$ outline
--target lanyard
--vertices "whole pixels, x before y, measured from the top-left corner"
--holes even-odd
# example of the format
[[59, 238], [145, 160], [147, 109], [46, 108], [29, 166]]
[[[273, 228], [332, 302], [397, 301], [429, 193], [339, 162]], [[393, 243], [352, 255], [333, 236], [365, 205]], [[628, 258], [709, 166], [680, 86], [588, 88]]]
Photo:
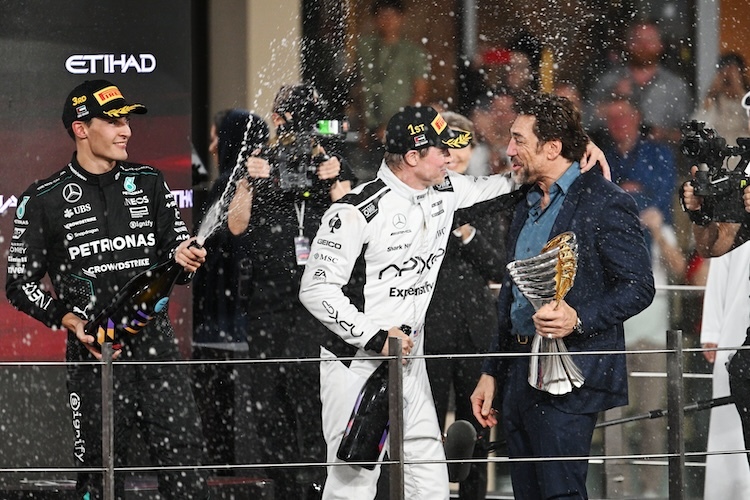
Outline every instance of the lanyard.
[[298, 232], [299, 236], [303, 236], [304, 225], [305, 201], [306, 200], [302, 200], [301, 205], [296, 202], [294, 203], [296, 216], [298, 221]]

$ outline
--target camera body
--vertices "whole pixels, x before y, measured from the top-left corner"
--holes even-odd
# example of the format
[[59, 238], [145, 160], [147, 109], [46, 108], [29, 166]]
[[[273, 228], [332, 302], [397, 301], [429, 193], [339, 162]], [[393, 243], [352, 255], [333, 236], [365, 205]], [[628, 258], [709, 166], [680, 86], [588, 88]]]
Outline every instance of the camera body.
[[311, 188], [317, 179], [317, 170], [321, 163], [329, 159], [328, 155], [323, 152], [322, 144], [332, 142], [343, 142], [346, 133], [345, 128], [346, 123], [338, 120], [319, 120], [308, 130], [280, 130], [276, 142], [269, 147], [265, 155], [272, 168], [272, 175], [277, 181], [280, 188], [284, 191], [292, 191], [305, 192]]
[[333, 120], [327, 119], [326, 101], [322, 100], [313, 86], [309, 84], [283, 88], [280, 92], [281, 97], [275, 106], [274, 112], [284, 121], [277, 128], [277, 140], [263, 153], [271, 166], [271, 175], [283, 191], [293, 191], [307, 195], [317, 180], [318, 166], [329, 158], [323, 151], [330, 145], [344, 141], [349, 125], [343, 120]]
[[[681, 152], [687, 157], [699, 163], [699, 169], [691, 183], [694, 188], [695, 195], [704, 197], [701, 210], [711, 221], [726, 222], [743, 222], [747, 216], [744, 207], [743, 192], [750, 182], [750, 178], [744, 172], [750, 161], [750, 138], [738, 138], [736, 147], [728, 146], [725, 139], [713, 129], [705, 127], [705, 123], [694, 120], [682, 126]], [[741, 161], [733, 171], [724, 166], [725, 160], [733, 156], [741, 156]]]

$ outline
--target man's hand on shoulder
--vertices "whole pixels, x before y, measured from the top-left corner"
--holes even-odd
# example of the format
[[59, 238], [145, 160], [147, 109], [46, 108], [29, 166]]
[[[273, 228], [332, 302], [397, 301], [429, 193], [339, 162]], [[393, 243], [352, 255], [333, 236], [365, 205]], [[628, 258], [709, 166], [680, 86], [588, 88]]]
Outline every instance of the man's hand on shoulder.
[[582, 172], [585, 172], [589, 170], [599, 163], [603, 175], [606, 179], [611, 181], [611, 172], [610, 167], [602, 150], [592, 142], [587, 143], [586, 151], [580, 161], [580, 167]]

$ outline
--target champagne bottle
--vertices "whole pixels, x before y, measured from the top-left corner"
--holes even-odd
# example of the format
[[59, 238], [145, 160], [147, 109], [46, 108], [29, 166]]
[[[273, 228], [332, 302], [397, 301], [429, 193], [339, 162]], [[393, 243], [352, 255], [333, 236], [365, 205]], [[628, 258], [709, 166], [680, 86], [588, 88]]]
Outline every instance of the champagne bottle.
[[[388, 399], [388, 361], [383, 361], [373, 373], [367, 379], [359, 394], [337, 453], [338, 458], [347, 462], [376, 462], [379, 457], [386, 442], [389, 430]], [[410, 335], [411, 327], [402, 324], [401, 329], [406, 335]], [[362, 466], [367, 469], [374, 470], [374, 463]]]
[[86, 324], [85, 333], [95, 338], [95, 343], [100, 346], [105, 342], [112, 342], [115, 349], [119, 348], [123, 340], [129, 335], [135, 335], [153, 319], [155, 315], [165, 309], [171, 292], [178, 279], [184, 271], [183, 267], [171, 258], [166, 261], [156, 265], [132, 278], [115, 296], [111, 302], [90, 321]]

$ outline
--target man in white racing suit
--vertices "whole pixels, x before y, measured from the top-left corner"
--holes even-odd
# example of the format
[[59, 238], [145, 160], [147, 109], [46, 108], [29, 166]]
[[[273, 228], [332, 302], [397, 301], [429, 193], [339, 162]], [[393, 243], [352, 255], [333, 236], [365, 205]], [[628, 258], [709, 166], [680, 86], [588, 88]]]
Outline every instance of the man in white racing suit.
[[[408, 107], [390, 120], [386, 134], [387, 152], [376, 179], [357, 188], [327, 210], [314, 241], [302, 281], [300, 301], [324, 324], [347, 342], [357, 347], [357, 358], [348, 368], [339, 361], [321, 362], [321, 398], [323, 406], [323, 424], [329, 461], [337, 461], [336, 453], [360, 388], [386, 355], [388, 336], [403, 337], [404, 354], [423, 354], [423, 328], [425, 316], [451, 229], [455, 210], [511, 192], [510, 180], [501, 176], [474, 178], [447, 173], [448, 149], [468, 146], [470, 133], [457, 134], [449, 129], [441, 116], [430, 107]], [[404, 368], [404, 454], [406, 460], [440, 460], [445, 458], [424, 360], [411, 358]], [[372, 471], [356, 466], [330, 466], [323, 498], [360, 499], [375, 498], [379, 466]], [[447, 468], [443, 463], [408, 464], [405, 471], [406, 497], [412, 499], [447, 499], [449, 495]], [[354, 265], [361, 253], [365, 260], [364, 311], [358, 310], [340, 288], [349, 282]], [[395, 325], [409, 325], [413, 330], [409, 338]], [[322, 358], [335, 358], [332, 352], [322, 349]]]

